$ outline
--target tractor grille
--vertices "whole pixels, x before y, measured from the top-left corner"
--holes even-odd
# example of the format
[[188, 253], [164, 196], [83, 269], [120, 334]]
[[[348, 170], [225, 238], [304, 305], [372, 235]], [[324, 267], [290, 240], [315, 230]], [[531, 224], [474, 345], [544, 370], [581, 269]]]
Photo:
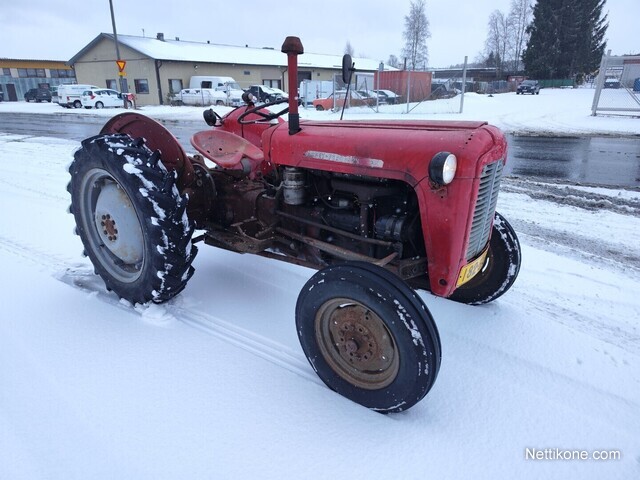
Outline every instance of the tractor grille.
[[467, 261], [469, 261], [477, 256], [485, 247], [489, 238], [491, 228], [497, 201], [499, 188], [504, 162], [502, 160], [486, 165], [482, 170], [477, 201], [475, 208], [466, 256]]

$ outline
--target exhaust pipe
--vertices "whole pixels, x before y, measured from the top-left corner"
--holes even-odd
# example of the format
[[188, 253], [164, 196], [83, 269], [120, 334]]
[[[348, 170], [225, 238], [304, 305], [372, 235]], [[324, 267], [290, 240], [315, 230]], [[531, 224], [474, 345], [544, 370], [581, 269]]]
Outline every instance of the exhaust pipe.
[[297, 133], [301, 130], [299, 124], [298, 102], [299, 98], [297, 85], [298, 81], [298, 71], [297, 56], [304, 53], [302, 43], [298, 37], [289, 36], [285, 40], [280, 51], [288, 55], [288, 72], [289, 94], [289, 134], [293, 135]]

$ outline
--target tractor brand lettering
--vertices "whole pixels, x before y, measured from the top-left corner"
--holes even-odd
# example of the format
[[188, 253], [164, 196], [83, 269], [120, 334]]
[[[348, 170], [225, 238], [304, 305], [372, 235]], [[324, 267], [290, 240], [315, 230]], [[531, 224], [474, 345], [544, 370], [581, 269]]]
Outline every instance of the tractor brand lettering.
[[365, 158], [353, 156], [345, 156], [330, 152], [308, 151], [303, 155], [306, 157], [347, 164], [365, 166], [375, 168], [384, 168], [384, 163], [382, 160], [378, 159]]

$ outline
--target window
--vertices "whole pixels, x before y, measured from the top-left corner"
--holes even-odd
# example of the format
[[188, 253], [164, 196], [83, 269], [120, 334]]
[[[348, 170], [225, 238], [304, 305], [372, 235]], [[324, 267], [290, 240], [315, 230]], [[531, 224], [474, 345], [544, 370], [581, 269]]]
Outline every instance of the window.
[[183, 88], [183, 84], [182, 79], [169, 79], [169, 93], [173, 94], [175, 93], [179, 93]]
[[108, 89], [112, 89], [117, 90], [117, 83], [116, 79], [106, 79], [106, 86]]
[[248, 70], [246, 70], [242, 73], [246, 76], [252, 75], [250, 74], [252, 73]]
[[2, 68], [2, 75], [7, 76], [11, 76], [11, 73], [10, 68]]
[[134, 79], [135, 90], [136, 94], [147, 94], [149, 93], [149, 89], [148, 80], [146, 79]]
[[18, 76], [22, 78], [46, 78], [46, 76], [45, 69], [41, 69], [29, 68], [25, 69], [23, 68], [19, 68], [18, 71]]
[[268, 87], [281, 89], [281, 80], [279, 79], [266, 79], [268, 80], [263, 80], [263, 85]]

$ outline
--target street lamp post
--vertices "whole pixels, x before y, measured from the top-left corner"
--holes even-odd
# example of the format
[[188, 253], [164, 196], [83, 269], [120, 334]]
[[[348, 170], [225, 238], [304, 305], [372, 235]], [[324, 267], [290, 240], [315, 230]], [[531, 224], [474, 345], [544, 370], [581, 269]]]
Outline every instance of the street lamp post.
[[[121, 63], [121, 59], [117, 34], [114, 12], [112, 0], [109, 0], [110, 10], [113, 30], [115, 46], [116, 50], [116, 62], [119, 66]], [[125, 76], [125, 72], [122, 70], [118, 72], [120, 80], [120, 91], [122, 95], [124, 108], [127, 109], [128, 107], [128, 96], [123, 94], [128, 93], [128, 91]]]

